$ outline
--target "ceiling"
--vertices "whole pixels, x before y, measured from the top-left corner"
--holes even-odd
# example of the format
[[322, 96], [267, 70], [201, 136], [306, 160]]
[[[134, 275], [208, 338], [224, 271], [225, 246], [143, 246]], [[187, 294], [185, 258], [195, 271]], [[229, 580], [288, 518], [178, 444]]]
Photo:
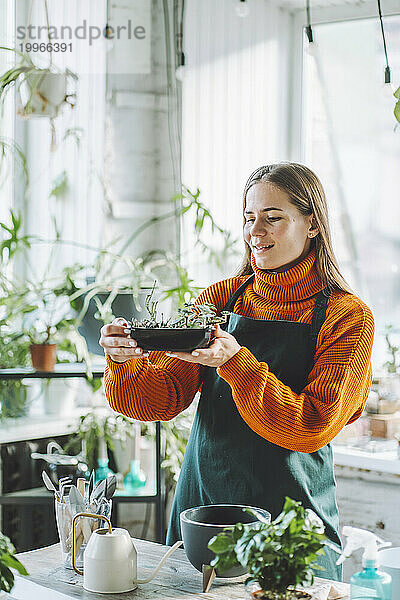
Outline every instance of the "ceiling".
[[[352, 7], [363, 6], [371, 4], [371, 0], [310, 0], [310, 7], [311, 11], [315, 8], [323, 8], [339, 6], [343, 7], [344, 6]], [[282, 7], [291, 10], [304, 9], [307, 0], [278, 0], [277, 3]]]

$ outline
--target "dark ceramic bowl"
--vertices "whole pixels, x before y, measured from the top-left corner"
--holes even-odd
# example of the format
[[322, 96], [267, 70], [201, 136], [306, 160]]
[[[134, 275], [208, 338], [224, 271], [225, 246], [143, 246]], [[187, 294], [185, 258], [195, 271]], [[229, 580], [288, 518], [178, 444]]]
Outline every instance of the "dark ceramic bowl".
[[137, 341], [138, 345], [145, 351], [154, 350], [191, 352], [193, 350], [197, 348], [207, 348], [210, 342], [213, 326], [209, 326], [205, 328], [189, 328], [185, 329], [161, 328], [153, 328], [131, 327], [130, 336]]
[[[250, 527], [259, 522], [257, 518], [244, 510], [244, 508], [252, 508], [258, 512], [262, 518], [270, 520], [271, 516], [269, 512], [263, 509], [241, 505], [219, 504], [221, 505], [209, 505], [187, 509], [180, 514], [182, 537], [184, 544], [184, 548], [188, 559], [195, 568], [202, 572], [202, 565], [209, 565], [215, 554], [208, 547], [208, 543], [212, 537], [223, 531], [224, 528], [240, 523], [246, 524]], [[222, 573], [217, 572], [217, 577], [237, 577], [247, 573], [246, 569], [242, 565], [238, 565]]]

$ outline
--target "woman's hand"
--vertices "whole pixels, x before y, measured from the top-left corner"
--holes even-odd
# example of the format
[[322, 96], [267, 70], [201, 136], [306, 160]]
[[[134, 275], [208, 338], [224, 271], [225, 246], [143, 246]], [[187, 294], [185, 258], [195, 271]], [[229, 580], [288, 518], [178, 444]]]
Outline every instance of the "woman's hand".
[[135, 358], [140, 358], [143, 356], [148, 356], [148, 352], [144, 352], [141, 348], [137, 346], [137, 342], [129, 336], [128, 322], [123, 318], [120, 317], [115, 319], [111, 324], [105, 325], [100, 329], [101, 336], [99, 342], [100, 346], [104, 347], [105, 354], [110, 356], [113, 361], [118, 363], [122, 363]]
[[220, 325], [217, 325], [215, 331], [213, 342], [208, 348], [194, 350], [192, 353], [180, 352], [166, 352], [167, 355], [173, 357], [181, 359], [189, 362], [193, 362], [208, 366], [217, 368], [223, 365], [239, 351], [241, 347], [238, 343], [235, 337], [221, 329]]

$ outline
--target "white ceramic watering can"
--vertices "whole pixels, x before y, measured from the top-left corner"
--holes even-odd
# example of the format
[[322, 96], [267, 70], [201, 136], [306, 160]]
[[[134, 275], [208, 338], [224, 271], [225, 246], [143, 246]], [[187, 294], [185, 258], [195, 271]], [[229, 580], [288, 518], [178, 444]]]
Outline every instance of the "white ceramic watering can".
[[[75, 515], [73, 521], [72, 563], [75, 571], [84, 576], [83, 586], [87, 591], [101, 593], [121, 593], [133, 590], [140, 584], [148, 583], [154, 578], [167, 559], [183, 542], [179, 540], [168, 550], [158, 565], [148, 578], [141, 580], [137, 578], [137, 552], [132, 540], [128, 531], [121, 528], [113, 528], [109, 519], [105, 516], [82, 512]], [[79, 517], [86, 517], [100, 519], [106, 522], [108, 527], [96, 530], [92, 533], [84, 553], [84, 559], [83, 572], [76, 567], [76, 524]]]

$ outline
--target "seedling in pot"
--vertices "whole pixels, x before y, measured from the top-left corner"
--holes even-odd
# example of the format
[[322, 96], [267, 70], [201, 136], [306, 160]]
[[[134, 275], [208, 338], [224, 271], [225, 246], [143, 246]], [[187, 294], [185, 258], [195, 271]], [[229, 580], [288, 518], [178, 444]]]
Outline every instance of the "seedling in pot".
[[209, 303], [201, 304], [185, 303], [183, 307], [178, 309], [178, 317], [173, 321], [169, 317], [166, 321], [161, 313], [161, 321], [157, 321], [157, 309], [158, 301], [152, 301], [154, 286], [152, 292], [147, 296], [145, 305], [150, 317], [142, 320], [132, 319], [130, 334], [144, 350], [165, 350], [190, 351], [196, 348], [204, 348], [208, 346], [212, 338], [212, 333], [216, 324], [226, 322], [230, 312], [222, 311], [221, 316], [217, 316], [217, 310], [215, 306]]

